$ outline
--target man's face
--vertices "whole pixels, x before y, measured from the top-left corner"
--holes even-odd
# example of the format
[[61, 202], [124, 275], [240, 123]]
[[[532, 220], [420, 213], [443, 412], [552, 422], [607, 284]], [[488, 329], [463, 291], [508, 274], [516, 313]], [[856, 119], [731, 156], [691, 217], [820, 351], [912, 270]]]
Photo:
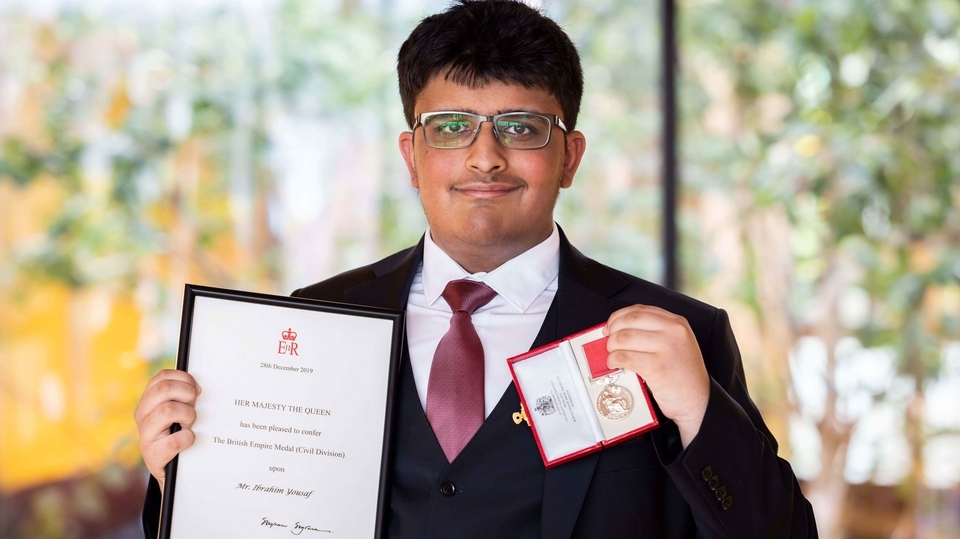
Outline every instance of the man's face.
[[[501, 263], [546, 239], [552, 231], [553, 210], [560, 188], [570, 188], [585, 147], [585, 140], [578, 131], [565, 135], [559, 127], [552, 127], [550, 140], [546, 147], [533, 150], [507, 149], [496, 139], [491, 122], [484, 122], [476, 139], [470, 146], [453, 149], [433, 148], [426, 143], [421, 126], [400, 136], [400, 148], [410, 173], [411, 183], [419, 192], [433, 240], [455, 259], [461, 251], [470, 256], [487, 254]], [[514, 111], [533, 112], [564, 117], [558, 101], [546, 91], [496, 81], [475, 90], [435, 76], [416, 100], [415, 114], [438, 111], [457, 111], [488, 115]]]

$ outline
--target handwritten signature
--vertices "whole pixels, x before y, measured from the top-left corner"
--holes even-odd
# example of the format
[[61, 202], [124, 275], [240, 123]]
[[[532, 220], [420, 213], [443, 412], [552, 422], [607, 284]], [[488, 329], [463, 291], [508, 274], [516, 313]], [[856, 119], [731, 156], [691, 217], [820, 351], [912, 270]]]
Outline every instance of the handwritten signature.
[[[322, 533], [332, 533], [332, 530], [322, 530], [307, 524], [301, 524], [298, 520], [290, 531], [290, 533], [294, 535], [300, 535], [305, 531], [310, 531]], [[272, 521], [266, 517], [262, 517], [261, 526], [266, 526], [271, 528], [276, 527], [290, 528], [289, 525], [273, 521]]]
[[295, 525], [293, 530], [290, 532], [295, 535], [299, 535], [305, 531], [311, 531], [323, 533], [333, 533], [329, 530], [321, 530], [312, 526], [304, 524], [297, 522]]

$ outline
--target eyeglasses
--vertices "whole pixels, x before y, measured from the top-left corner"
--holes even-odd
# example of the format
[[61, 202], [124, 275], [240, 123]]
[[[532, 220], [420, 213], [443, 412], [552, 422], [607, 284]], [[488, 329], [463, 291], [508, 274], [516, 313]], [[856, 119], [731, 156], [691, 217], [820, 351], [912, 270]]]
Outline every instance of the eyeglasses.
[[483, 122], [492, 122], [497, 141], [507, 148], [527, 150], [543, 148], [549, 143], [553, 124], [565, 132], [566, 128], [560, 117], [527, 112], [511, 112], [488, 116], [462, 112], [440, 111], [424, 113], [417, 115], [413, 130], [422, 125], [425, 140], [431, 147], [443, 149], [455, 149], [469, 146], [475, 141]]

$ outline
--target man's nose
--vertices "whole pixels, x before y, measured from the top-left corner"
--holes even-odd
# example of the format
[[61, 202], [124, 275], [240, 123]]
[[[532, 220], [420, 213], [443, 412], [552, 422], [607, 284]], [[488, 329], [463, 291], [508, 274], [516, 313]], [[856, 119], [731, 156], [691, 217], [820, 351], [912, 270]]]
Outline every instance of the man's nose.
[[470, 153], [465, 164], [467, 168], [482, 173], [501, 172], [507, 168], [506, 149], [497, 139], [491, 122], [483, 122], [476, 139], [468, 149]]

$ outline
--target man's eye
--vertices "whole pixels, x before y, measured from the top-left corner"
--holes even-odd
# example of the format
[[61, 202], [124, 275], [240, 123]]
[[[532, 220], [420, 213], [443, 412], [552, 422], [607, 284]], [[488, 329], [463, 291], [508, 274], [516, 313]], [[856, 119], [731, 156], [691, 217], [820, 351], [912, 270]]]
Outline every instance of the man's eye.
[[535, 135], [537, 132], [536, 128], [528, 123], [516, 121], [503, 121], [499, 123], [499, 129], [501, 133], [514, 137], [526, 137]]
[[441, 135], [448, 136], [469, 133], [471, 130], [469, 121], [448, 121], [446, 122], [441, 122], [435, 125], [435, 130]]

